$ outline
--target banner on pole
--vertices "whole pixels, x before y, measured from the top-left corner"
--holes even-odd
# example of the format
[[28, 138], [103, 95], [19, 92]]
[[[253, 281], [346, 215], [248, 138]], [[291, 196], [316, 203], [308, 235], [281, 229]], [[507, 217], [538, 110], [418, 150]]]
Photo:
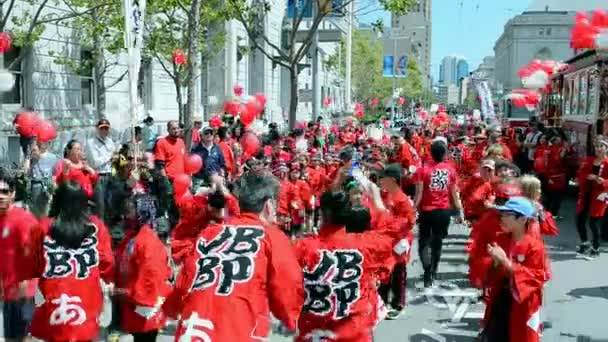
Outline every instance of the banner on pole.
[[383, 77], [393, 77], [394, 71], [394, 56], [384, 56], [383, 61]]

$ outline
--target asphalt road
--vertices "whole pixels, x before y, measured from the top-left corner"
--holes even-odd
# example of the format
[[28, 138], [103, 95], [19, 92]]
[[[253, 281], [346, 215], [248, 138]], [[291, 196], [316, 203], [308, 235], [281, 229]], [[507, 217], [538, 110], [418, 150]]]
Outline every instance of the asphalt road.
[[[466, 259], [463, 248], [468, 235], [468, 229], [462, 226], [453, 225], [447, 238], [439, 271], [439, 287], [430, 294], [421, 290], [421, 267], [417, 255], [408, 267], [408, 305], [404, 314], [397, 320], [382, 322], [376, 331], [375, 342], [473, 342], [478, 332], [480, 319], [483, 314], [484, 306], [476, 300], [479, 292], [468, 287]], [[559, 222], [561, 232], [559, 236], [546, 239], [547, 247], [551, 256], [553, 279], [546, 285], [545, 292], [543, 318], [545, 329], [542, 341], [559, 342], [563, 341], [590, 342], [608, 342], [608, 323], [606, 314], [608, 310], [608, 248], [604, 247], [600, 258], [592, 261], [578, 258], [574, 252], [578, 241], [574, 221], [574, 205], [572, 201], [564, 202], [563, 213], [567, 218]], [[269, 340], [275, 342], [291, 341], [293, 339], [274, 335]], [[158, 341], [171, 341], [174, 337], [167, 335], [159, 336]], [[127, 336], [120, 339], [126, 342], [132, 339]]]

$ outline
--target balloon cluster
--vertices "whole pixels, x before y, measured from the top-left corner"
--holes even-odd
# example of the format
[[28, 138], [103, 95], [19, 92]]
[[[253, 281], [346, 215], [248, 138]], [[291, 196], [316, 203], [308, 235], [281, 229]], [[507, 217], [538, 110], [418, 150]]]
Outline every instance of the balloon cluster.
[[540, 102], [541, 97], [539, 93], [536, 91], [528, 89], [515, 89], [509, 94], [504, 98], [510, 100], [513, 105], [517, 107], [525, 107], [529, 110], [533, 110]]
[[239, 97], [243, 95], [244, 89], [242, 86], [238, 85], [234, 85], [233, 90], [235, 96]]
[[186, 55], [183, 50], [179, 49], [175, 49], [172, 54], [172, 59], [174, 64], [178, 66], [181, 66], [186, 65], [187, 62]]
[[36, 138], [38, 141], [46, 143], [51, 141], [57, 137], [57, 131], [55, 125], [50, 121], [41, 119], [37, 113], [31, 112], [21, 112], [17, 114], [14, 122], [18, 133], [22, 136], [28, 138]]
[[534, 89], [543, 92], [551, 92], [551, 84], [550, 80], [553, 75], [568, 69], [568, 64], [549, 60], [543, 61], [536, 59], [529, 64], [519, 70], [518, 74], [522, 82], [523, 87], [526, 89]]
[[593, 12], [591, 19], [588, 14], [584, 12], [578, 12], [575, 17], [575, 25], [571, 33], [570, 44], [573, 49], [608, 49], [608, 13], [602, 9], [598, 9]]
[[209, 121], [209, 126], [215, 129], [216, 129], [222, 126], [223, 122], [221, 118], [218, 114], [214, 114], [210, 120]]

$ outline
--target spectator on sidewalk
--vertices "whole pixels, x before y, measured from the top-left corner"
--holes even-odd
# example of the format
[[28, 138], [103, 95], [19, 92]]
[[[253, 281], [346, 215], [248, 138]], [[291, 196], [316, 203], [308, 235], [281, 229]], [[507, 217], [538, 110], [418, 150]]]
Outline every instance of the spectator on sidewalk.
[[112, 159], [116, 151], [116, 147], [114, 142], [110, 136], [110, 122], [106, 119], [100, 119], [96, 126], [97, 130], [95, 136], [88, 139], [86, 146], [86, 158], [91, 168], [98, 174], [98, 179], [95, 185], [94, 197], [96, 208], [96, 213], [102, 220], [106, 219], [105, 214], [105, 210], [107, 198], [107, 184], [111, 176]]

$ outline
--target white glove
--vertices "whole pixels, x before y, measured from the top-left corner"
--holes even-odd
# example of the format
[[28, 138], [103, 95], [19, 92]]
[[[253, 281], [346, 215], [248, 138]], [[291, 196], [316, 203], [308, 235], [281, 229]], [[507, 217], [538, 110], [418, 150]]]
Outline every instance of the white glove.
[[406, 239], [402, 239], [394, 246], [393, 251], [398, 255], [403, 255], [409, 252], [410, 248], [410, 244], [408, 240]]

